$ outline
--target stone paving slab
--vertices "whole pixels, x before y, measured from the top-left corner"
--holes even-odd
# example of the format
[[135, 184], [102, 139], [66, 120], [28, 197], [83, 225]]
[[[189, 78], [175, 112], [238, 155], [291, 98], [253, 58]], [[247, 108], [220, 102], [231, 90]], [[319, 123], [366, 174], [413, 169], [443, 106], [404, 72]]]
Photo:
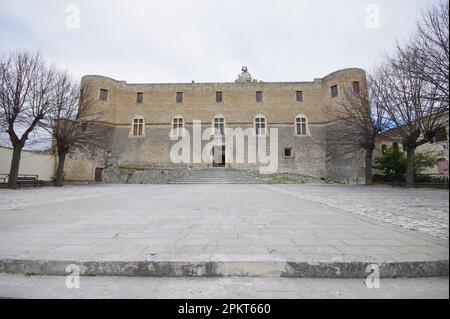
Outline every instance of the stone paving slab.
[[302, 298], [311, 299], [347, 299], [351, 298], [360, 299], [449, 299], [449, 282], [448, 277], [443, 278], [385, 279], [380, 281], [380, 289], [368, 289], [362, 279], [309, 279], [287, 278], [209, 278], [205, 277], [189, 278], [123, 277], [81, 277], [79, 289], [67, 289], [65, 276], [29, 276], [5, 274], [0, 274], [0, 297], [13, 298], [74, 298], [78, 299], [89, 298], [99, 299], [108, 298], [131, 299], [129, 298], [198, 299], [206, 298], [211, 299], [298, 299]]
[[[0, 189], [0, 259], [6, 263], [24, 260], [33, 269], [33, 262], [59, 262], [59, 270], [68, 262], [92, 262], [95, 269], [99, 269], [95, 262], [110, 262], [114, 270], [120, 261], [139, 261], [138, 267], [148, 268], [148, 263], [158, 261], [157, 268], [167, 261], [169, 269], [188, 268], [185, 264], [200, 259], [200, 268], [216, 267], [215, 271], [205, 270], [205, 274], [230, 275], [272, 274], [276, 276], [314, 274], [315, 270], [308, 270], [311, 265], [324, 264], [328, 276], [336, 276], [336, 270], [330, 275], [328, 270], [338, 266], [342, 274], [353, 262], [358, 276], [362, 276], [368, 263], [386, 264], [385, 275], [398, 276], [403, 271], [405, 276], [418, 275], [448, 275], [448, 240], [390, 224], [312, 200], [304, 199], [305, 194], [314, 186], [316, 194], [322, 186], [326, 194], [328, 186], [312, 185], [290, 185], [287, 192], [284, 186], [242, 185], [106, 185], [70, 187], [66, 189], [49, 188], [45, 190], [50, 196], [41, 190], [10, 191]], [[392, 190], [385, 190], [386, 203], [379, 206], [379, 210], [393, 210], [388, 204]], [[56, 200], [40, 199], [33, 204], [29, 197], [47, 196]], [[347, 186], [335, 185], [334, 191], [348, 192]], [[301, 272], [289, 266], [289, 261], [299, 265]], [[431, 193], [434, 198], [446, 196], [439, 192]], [[14, 197], [15, 206], [8, 200], [9, 194]], [[184, 264], [170, 264], [177, 259]], [[259, 270], [253, 266], [258, 263], [263, 267]], [[22, 203], [18, 199], [22, 194], [24, 198]], [[373, 205], [368, 198], [367, 206]], [[78, 196], [74, 189], [80, 190]]]

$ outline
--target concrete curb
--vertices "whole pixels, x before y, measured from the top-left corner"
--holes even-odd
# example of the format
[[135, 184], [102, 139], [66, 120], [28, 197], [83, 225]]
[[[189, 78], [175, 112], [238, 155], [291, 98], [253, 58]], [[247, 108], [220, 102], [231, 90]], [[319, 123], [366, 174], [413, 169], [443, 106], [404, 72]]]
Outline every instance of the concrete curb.
[[74, 269], [66, 266], [73, 265], [79, 266], [79, 274], [83, 276], [142, 276], [165, 277], [259, 277], [312, 278], [366, 278], [371, 271], [366, 272], [367, 266], [375, 264], [379, 267], [380, 278], [444, 277], [449, 275], [448, 260], [399, 262], [357, 262], [353, 261], [333, 262], [305, 261], [232, 261], [168, 261], [156, 260], [118, 261], [84, 261], [0, 259], [0, 273], [35, 275], [57, 275], [64, 276], [72, 273]]

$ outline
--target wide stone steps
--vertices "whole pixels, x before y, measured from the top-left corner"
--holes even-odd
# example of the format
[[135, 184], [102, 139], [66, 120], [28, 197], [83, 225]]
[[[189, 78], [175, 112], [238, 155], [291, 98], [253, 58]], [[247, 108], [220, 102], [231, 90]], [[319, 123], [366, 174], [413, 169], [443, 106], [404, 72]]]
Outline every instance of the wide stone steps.
[[210, 168], [212, 169], [194, 170], [190, 171], [189, 175], [179, 179], [179, 180], [173, 182], [173, 184], [254, 184], [259, 182], [247, 173], [248, 172], [224, 168]]

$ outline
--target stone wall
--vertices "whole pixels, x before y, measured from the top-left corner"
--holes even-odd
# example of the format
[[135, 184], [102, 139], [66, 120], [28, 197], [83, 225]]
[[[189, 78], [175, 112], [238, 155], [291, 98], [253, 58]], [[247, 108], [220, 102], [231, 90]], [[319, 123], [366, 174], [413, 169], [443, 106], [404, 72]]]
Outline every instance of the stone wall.
[[365, 159], [363, 150], [357, 151], [351, 150], [348, 144], [343, 143], [340, 140], [340, 136], [343, 129], [343, 123], [334, 122], [327, 125], [324, 129], [324, 136], [326, 148], [326, 159], [325, 163], [326, 167], [326, 178], [332, 180], [340, 181], [351, 184], [363, 184], [365, 181], [365, 171], [364, 167], [365, 163]]
[[188, 170], [179, 168], [157, 168], [153, 167], [141, 168], [133, 168], [129, 166], [127, 167], [109, 167], [103, 170], [103, 182], [107, 183], [124, 184], [162, 184], [176, 181], [188, 174]]
[[[57, 157], [53, 155], [43, 154], [35, 152], [26, 151], [22, 151], [21, 156], [19, 170], [19, 174], [32, 175], [39, 175], [39, 180], [46, 181], [51, 181], [55, 175], [55, 171], [57, 166]], [[0, 147], [0, 174], [9, 174], [11, 165], [11, 161], [13, 152], [13, 148]]]

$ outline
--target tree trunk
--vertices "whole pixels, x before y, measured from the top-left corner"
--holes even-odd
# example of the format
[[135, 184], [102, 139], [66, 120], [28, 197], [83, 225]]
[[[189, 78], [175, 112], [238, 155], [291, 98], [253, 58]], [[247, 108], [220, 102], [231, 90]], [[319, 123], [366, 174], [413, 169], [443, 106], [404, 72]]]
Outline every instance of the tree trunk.
[[373, 150], [371, 149], [366, 149], [365, 154], [365, 184], [368, 185], [372, 185], [373, 183], [373, 175], [372, 171], [373, 159]]
[[414, 186], [415, 172], [415, 148], [408, 148], [407, 151], [407, 159], [406, 178], [406, 187], [411, 188], [415, 187]]
[[9, 175], [8, 179], [8, 183], [7, 187], [11, 189], [17, 189], [17, 181], [19, 170], [20, 165], [21, 153], [23, 147], [19, 146], [15, 146], [13, 149], [13, 153], [11, 163]]
[[66, 153], [62, 153], [64, 154], [58, 154], [58, 165], [56, 173], [55, 184], [55, 186], [63, 186], [64, 178], [64, 166], [66, 155]]

